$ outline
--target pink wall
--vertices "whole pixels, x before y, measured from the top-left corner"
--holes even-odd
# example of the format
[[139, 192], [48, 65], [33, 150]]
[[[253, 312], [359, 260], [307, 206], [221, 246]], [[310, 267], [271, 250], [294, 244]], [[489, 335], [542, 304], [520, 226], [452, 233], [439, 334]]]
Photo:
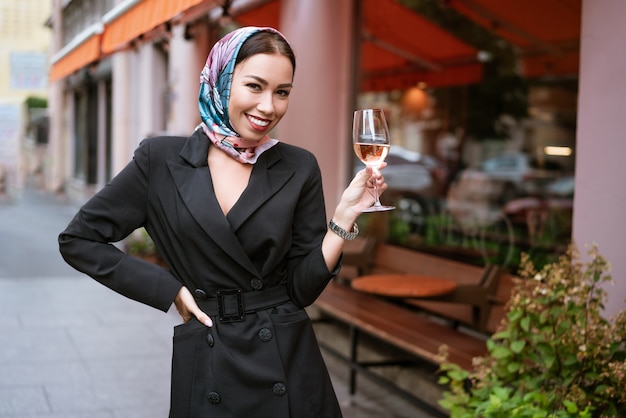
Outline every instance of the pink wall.
[[184, 39], [185, 25], [175, 25], [172, 29], [172, 36], [170, 40], [169, 61], [169, 87], [170, 91], [169, 100], [167, 132], [178, 135], [188, 135], [199, 121], [197, 100], [200, 66], [199, 61], [203, 58], [197, 57], [196, 44], [203, 38], [199, 38], [193, 42]]
[[578, 118], [577, 145], [576, 190], [574, 205], [574, 240], [584, 255], [589, 244], [598, 243], [601, 254], [607, 258], [612, 266], [612, 275], [617, 285], [607, 288], [610, 297], [606, 307], [606, 315], [613, 315], [625, 307], [626, 291], [626, 255], [624, 250], [626, 238], [626, 188], [624, 184], [626, 177], [626, 56], [624, 46], [626, 30], [623, 19], [626, 14], [626, 3], [622, 0], [583, 0], [581, 40], [581, 59]]
[[[53, 164], [46, 164], [45, 187], [49, 190], [55, 192], [61, 192], [63, 188], [66, 178], [66, 169], [68, 165], [67, 152], [67, 137], [63, 123], [64, 96], [63, 89], [63, 81], [58, 81], [50, 84], [48, 95], [50, 123], [50, 135], [48, 149], [48, 159]], [[62, 26], [62, 6], [60, 0], [54, 0], [52, 7], [52, 18], [56, 25]], [[59, 31], [53, 31], [50, 49], [50, 53], [53, 54], [60, 50], [63, 44], [62, 33]]]
[[352, 1], [320, 0], [282, 0], [281, 7], [280, 28], [294, 48], [297, 59], [296, 73], [288, 113], [278, 127], [278, 138], [282, 141], [306, 148], [315, 154], [321, 167], [328, 216], [331, 217], [341, 192], [348, 185], [349, 155], [351, 148], [350, 128], [352, 111], [350, 107], [351, 94], [350, 89], [351, 41]]

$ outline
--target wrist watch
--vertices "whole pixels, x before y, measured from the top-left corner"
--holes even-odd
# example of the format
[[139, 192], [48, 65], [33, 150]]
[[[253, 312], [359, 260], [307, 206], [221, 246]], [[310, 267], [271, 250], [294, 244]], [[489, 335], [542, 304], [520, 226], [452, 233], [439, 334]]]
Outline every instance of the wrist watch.
[[338, 225], [331, 219], [328, 225], [329, 229], [340, 237], [345, 240], [354, 240], [358, 236], [359, 232], [358, 226], [355, 222], [352, 227], [353, 232], [349, 232], [342, 228]]

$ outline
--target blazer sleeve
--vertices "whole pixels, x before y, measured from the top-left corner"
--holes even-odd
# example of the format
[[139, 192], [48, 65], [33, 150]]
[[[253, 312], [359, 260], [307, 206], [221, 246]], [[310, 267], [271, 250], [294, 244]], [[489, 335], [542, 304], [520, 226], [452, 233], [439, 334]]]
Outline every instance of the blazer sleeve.
[[133, 160], [106, 186], [86, 203], [78, 212], [58, 238], [60, 252], [67, 263], [113, 290], [127, 297], [164, 311], [168, 310], [181, 286], [180, 282], [164, 268], [136, 257], [126, 254], [112, 244], [123, 239], [136, 229], [145, 225], [150, 165], [150, 150], [149, 141], [144, 141], [136, 151]]
[[338, 274], [341, 266], [341, 259], [332, 271], [328, 271], [321, 248], [322, 242], [327, 230], [327, 226], [321, 172], [318, 164], [313, 154], [309, 154], [310, 158], [310, 167], [308, 179], [301, 191], [294, 216], [292, 236], [292, 247], [289, 253], [288, 262], [289, 277], [288, 286], [291, 298], [299, 305], [303, 307], [311, 305], [324, 289], [330, 280]]

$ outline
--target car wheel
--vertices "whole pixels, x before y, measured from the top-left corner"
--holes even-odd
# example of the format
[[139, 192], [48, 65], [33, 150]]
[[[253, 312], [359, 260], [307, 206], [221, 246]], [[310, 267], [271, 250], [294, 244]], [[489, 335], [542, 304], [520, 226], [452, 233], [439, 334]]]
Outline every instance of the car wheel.
[[520, 194], [515, 184], [507, 182], [503, 186], [502, 191], [497, 202], [501, 206], [514, 199], [520, 196]]

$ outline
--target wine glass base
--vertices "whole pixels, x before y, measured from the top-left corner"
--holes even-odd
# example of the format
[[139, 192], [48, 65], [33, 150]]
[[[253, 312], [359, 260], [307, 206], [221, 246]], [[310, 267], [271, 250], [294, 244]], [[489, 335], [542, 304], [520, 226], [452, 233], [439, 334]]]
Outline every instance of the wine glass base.
[[361, 211], [364, 212], [368, 213], [371, 212], [377, 212], [393, 210], [395, 209], [395, 206], [382, 206], [384, 205], [379, 206], [374, 205]]

